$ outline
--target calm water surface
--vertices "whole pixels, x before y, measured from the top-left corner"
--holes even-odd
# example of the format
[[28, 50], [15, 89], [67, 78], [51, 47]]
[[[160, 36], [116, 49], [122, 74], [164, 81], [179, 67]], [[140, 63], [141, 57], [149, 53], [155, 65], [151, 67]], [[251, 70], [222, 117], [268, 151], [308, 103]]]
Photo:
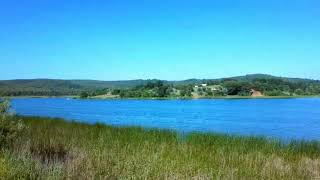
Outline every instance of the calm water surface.
[[64, 118], [68, 120], [76, 120], [91, 123], [101, 122], [112, 125], [125, 126], [129, 125], [148, 127], [171, 129], [186, 133], [192, 131], [229, 133], [239, 135], [260, 135], [285, 139], [297, 139], [320, 140], [320, 98], [292, 99], [261, 99], [217, 100], [78, 100], [63, 98], [26, 98], [24, 99], [14, 99], [12, 103], [14, 111], [20, 115], [36, 116], [57, 117]]

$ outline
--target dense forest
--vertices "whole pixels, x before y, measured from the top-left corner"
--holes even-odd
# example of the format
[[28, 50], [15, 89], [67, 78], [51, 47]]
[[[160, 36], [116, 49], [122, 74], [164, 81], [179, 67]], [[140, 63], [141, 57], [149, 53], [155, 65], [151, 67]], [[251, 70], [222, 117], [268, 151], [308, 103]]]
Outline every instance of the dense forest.
[[174, 98], [207, 97], [230, 96], [250, 96], [253, 90], [261, 92], [265, 96], [291, 96], [314, 95], [320, 95], [320, 81], [316, 80], [292, 78], [286, 78], [260, 74], [250, 75], [219, 79], [191, 79], [183, 81], [140, 80], [124, 81], [103, 81], [81, 80], [51, 80], [47, 79], [25, 80], [20, 80], [0, 81], [0, 96], [54, 96], [71, 95], [75, 96], [79, 95], [83, 98], [105, 95], [110, 97], [133, 98]]

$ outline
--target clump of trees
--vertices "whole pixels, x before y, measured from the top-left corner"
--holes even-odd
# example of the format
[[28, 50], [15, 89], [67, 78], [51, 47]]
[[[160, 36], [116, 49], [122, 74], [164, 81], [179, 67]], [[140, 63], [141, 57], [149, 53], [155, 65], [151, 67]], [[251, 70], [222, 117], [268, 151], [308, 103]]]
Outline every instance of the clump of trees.
[[90, 96], [88, 92], [84, 91], [82, 92], [81, 92], [79, 96], [80, 96], [81, 99], [84, 99], [89, 97]]
[[128, 89], [116, 89], [112, 90], [112, 95], [118, 95], [122, 98], [163, 98], [171, 96], [174, 92], [173, 87], [172, 85], [166, 84], [162, 81], [158, 80], [154, 81], [151, 81], [149, 82], [145, 85], [141, 85], [134, 87], [136, 88]]
[[79, 96], [81, 99], [85, 99], [91, 97], [102, 95], [104, 95], [109, 93], [112, 91], [108, 88], [104, 88], [104, 89], [93, 90], [89, 91], [90, 90], [85, 91], [81, 91], [79, 94]]
[[7, 99], [3, 100], [0, 100], [0, 149], [8, 148], [9, 147], [13, 147], [13, 144], [16, 139], [20, 136], [25, 126], [22, 121], [15, 116], [11, 113], [10, 112], [10, 101]]
[[175, 86], [172, 84], [168, 84], [163, 81], [158, 80], [154, 80], [149, 82], [145, 85], [136, 86], [135, 88], [129, 89], [116, 89], [112, 90], [112, 95], [118, 95], [122, 98], [176, 98], [174, 97], [187, 98], [192, 97], [192, 93], [194, 92], [194, 87], [192, 84]]
[[228, 92], [227, 88], [224, 87], [220, 85], [213, 85], [209, 87], [200, 87], [196, 88], [197, 93], [199, 96], [210, 97], [216, 97], [225, 96], [229, 93]]
[[181, 85], [183, 86], [178, 86], [177, 89], [179, 93], [178, 96], [183, 98], [187, 98], [192, 97], [192, 93], [194, 92], [194, 88], [193, 85]]

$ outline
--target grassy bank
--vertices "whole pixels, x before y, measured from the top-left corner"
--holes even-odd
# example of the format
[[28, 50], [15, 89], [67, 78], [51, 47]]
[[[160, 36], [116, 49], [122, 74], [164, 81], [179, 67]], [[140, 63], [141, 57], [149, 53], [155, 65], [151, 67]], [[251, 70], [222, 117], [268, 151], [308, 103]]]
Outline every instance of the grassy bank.
[[43, 179], [137, 179], [209, 179], [213, 178], [232, 179], [320, 179], [320, 142], [306, 142], [298, 141], [285, 145], [277, 141], [267, 140], [263, 138], [231, 136], [216, 134], [203, 134], [195, 133], [182, 137], [175, 132], [160, 130], [150, 130], [132, 127], [120, 128], [102, 125], [90, 125], [72, 122], [66, 122], [62, 120], [45, 118], [21, 117], [28, 127], [23, 131], [24, 135], [7, 149], [2, 150], [0, 158], [0, 177], [7, 179], [34, 179], [38, 178]]

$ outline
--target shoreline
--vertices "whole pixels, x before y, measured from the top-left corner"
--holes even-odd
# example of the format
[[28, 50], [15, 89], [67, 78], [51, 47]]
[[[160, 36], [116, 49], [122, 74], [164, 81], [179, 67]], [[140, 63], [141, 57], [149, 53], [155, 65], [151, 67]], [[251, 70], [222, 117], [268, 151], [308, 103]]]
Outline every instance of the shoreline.
[[14, 99], [25, 98], [30, 98], [34, 99], [41, 98], [75, 98], [79, 96], [66, 95], [64, 96], [8, 96], [0, 97], [1, 98], [7, 98], [11, 99], [16, 98]]
[[191, 98], [193, 97], [187, 98], [189, 97], [172, 97], [160, 98], [156, 97], [144, 98], [139, 97], [135, 98], [131, 98], [109, 97], [104, 98], [98, 97], [81, 98], [78, 96], [72, 96], [67, 95], [65, 96], [10, 96], [0, 97], [1, 98], [17, 99], [22, 98], [35, 98], [33, 99], [40, 98], [67, 98], [83, 100], [199, 100], [206, 99], [210, 100], [221, 99], [291, 99], [310, 98], [320, 98], [320, 95], [304, 96], [263, 96], [259, 97], [245, 96], [233, 96], [205, 97]]

